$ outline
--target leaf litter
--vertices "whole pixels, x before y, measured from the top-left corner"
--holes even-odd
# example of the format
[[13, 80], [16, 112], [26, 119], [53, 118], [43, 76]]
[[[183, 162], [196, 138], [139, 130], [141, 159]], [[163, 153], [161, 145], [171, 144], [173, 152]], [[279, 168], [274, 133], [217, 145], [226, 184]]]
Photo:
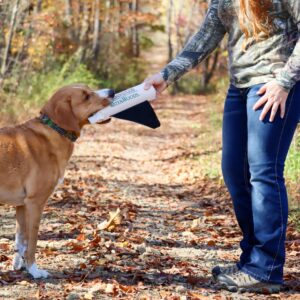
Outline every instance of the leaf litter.
[[[230, 198], [220, 178], [203, 176], [199, 169], [199, 159], [208, 149], [199, 149], [197, 141], [205, 135], [206, 126], [194, 126], [195, 122], [206, 124], [207, 116], [201, 107], [207, 104], [207, 98], [200, 96], [181, 96], [174, 98], [169, 98], [155, 104], [157, 111], [161, 115], [162, 127], [155, 132], [136, 125], [115, 120], [105, 126], [95, 126], [85, 129], [67, 170], [64, 182], [53, 194], [45, 209], [39, 235], [37, 254], [38, 264], [49, 271], [53, 277], [45, 280], [33, 280], [23, 271], [11, 271], [13, 251], [15, 215], [14, 208], [0, 206], [0, 228], [1, 232], [0, 247], [0, 299], [164, 299], [177, 300], [193, 299], [300, 299], [299, 265], [300, 261], [300, 233], [290, 224], [287, 234], [287, 261], [285, 269], [285, 289], [278, 295], [232, 294], [219, 288], [211, 280], [210, 269], [217, 264], [232, 263], [239, 258], [240, 231], [234, 217]], [[188, 107], [193, 107], [190, 117]], [[219, 148], [219, 141], [213, 146]]]

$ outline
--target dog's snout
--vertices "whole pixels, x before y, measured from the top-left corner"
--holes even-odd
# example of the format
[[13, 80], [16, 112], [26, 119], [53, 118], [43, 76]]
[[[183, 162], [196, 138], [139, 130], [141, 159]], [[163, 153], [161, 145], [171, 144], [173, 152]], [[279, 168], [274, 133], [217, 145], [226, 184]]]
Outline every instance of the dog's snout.
[[101, 97], [104, 98], [113, 98], [115, 95], [115, 91], [112, 89], [102, 89], [97, 91], [96, 90], [96, 94]]
[[114, 98], [115, 94], [115, 90], [111, 89], [109, 89], [108, 96], [109, 94], [109, 98]]

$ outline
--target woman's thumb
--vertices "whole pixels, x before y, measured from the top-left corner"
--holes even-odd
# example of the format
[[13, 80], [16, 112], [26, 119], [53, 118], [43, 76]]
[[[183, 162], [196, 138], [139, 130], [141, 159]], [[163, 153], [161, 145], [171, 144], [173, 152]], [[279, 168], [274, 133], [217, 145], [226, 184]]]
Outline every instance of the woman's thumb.
[[147, 78], [144, 85], [144, 89], [147, 90], [149, 90], [152, 84], [150, 80], [148, 79]]

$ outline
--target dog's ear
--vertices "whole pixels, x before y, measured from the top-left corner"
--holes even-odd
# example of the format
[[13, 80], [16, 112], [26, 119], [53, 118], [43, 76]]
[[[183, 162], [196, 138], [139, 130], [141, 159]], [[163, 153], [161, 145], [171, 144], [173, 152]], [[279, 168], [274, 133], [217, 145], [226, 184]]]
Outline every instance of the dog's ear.
[[51, 101], [52, 99], [42, 108], [41, 113], [45, 114], [57, 124], [57, 125], [66, 130], [76, 132], [80, 132], [81, 128], [80, 127], [79, 122], [74, 114], [71, 103], [71, 97], [68, 97], [64, 99], [60, 99], [57, 101]]

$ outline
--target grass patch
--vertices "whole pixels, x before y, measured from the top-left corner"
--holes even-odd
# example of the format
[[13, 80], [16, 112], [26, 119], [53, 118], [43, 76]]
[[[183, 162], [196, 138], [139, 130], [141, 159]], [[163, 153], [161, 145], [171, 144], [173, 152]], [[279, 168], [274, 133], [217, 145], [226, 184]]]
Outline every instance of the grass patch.
[[296, 225], [299, 232], [300, 232], [300, 184], [299, 186], [300, 178], [300, 124], [297, 130], [289, 152], [286, 163], [285, 172], [286, 183], [289, 196], [290, 216], [290, 221]]
[[300, 232], [300, 207], [292, 209], [291, 209], [289, 214], [289, 218], [290, 222], [294, 224], [295, 225], [298, 232]]
[[299, 124], [297, 131], [296, 131], [294, 139], [290, 148], [286, 163], [286, 167], [285, 172], [286, 176], [290, 182], [295, 183], [295, 184], [299, 183], [300, 175], [300, 126]]

